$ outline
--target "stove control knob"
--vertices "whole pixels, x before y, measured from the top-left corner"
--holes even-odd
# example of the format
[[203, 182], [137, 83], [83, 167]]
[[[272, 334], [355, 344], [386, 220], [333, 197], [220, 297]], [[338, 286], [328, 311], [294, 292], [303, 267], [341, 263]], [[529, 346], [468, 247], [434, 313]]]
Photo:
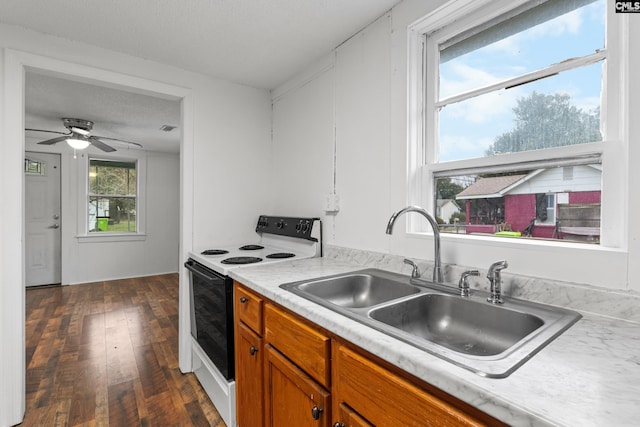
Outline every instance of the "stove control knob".
[[300, 232], [302, 228], [302, 224], [300, 223], [298, 223], [298, 225], [297, 223], [295, 227], [296, 231], [296, 232]]
[[306, 223], [302, 225], [302, 231], [303, 233], [307, 233], [309, 230], [309, 225], [310, 224]]
[[279, 229], [283, 229], [285, 227], [285, 223], [282, 221], [280, 221], [276, 223], [276, 227]]

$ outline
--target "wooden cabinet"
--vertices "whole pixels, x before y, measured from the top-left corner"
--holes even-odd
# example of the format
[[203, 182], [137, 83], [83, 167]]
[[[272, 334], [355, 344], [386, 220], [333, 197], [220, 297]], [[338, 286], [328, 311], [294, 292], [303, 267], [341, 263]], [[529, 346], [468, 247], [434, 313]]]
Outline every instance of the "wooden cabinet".
[[257, 335], [262, 335], [263, 331], [263, 298], [236, 282], [235, 283], [235, 292], [234, 296], [235, 300], [235, 312], [236, 320], [241, 321], [254, 331]]
[[374, 425], [370, 423], [366, 420], [360, 415], [347, 405], [343, 402], [338, 405], [338, 421], [333, 425], [336, 427], [374, 427]]
[[505, 426], [492, 417], [362, 350], [312, 323], [236, 283], [236, 364], [237, 420], [240, 427], [312, 427], [456, 426]]
[[263, 382], [263, 350], [262, 339], [244, 324], [239, 322], [236, 327], [236, 404], [237, 408], [236, 413], [237, 425], [243, 427], [258, 427], [263, 426], [264, 409], [262, 392]]
[[234, 292], [235, 340], [236, 420], [238, 427], [262, 427], [264, 423], [264, 399], [263, 388], [264, 366], [262, 330], [263, 322], [263, 299], [236, 282]]
[[265, 383], [266, 425], [275, 427], [284, 426], [305, 426], [328, 427], [331, 421], [330, 394], [326, 388], [330, 383], [330, 366], [331, 338], [318, 331], [306, 322], [274, 305], [267, 303], [264, 309], [264, 324], [265, 330], [264, 339], [266, 347]]
[[[335, 381], [333, 385], [334, 405], [341, 406], [346, 405], [353, 411], [366, 416], [366, 421], [374, 425], [381, 426], [476, 426], [487, 425], [488, 417], [484, 420], [479, 419], [412, 383], [395, 373], [382, 367], [363, 355], [343, 345], [335, 345], [334, 350], [333, 365]], [[349, 419], [339, 419], [338, 422], [349, 423]]]
[[308, 324], [268, 303], [265, 307], [265, 340], [272, 345], [309, 375], [321, 384], [327, 387], [330, 385], [330, 349], [331, 339], [326, 335], [319, 332]]
[[272, 345], [266, 345], [265, 381], [266, 425], [276, 427], [286, 426], [307, 427], [329, 427], [331, 419], [330, 404], [330, 394], [312, 378], [281, 354]]

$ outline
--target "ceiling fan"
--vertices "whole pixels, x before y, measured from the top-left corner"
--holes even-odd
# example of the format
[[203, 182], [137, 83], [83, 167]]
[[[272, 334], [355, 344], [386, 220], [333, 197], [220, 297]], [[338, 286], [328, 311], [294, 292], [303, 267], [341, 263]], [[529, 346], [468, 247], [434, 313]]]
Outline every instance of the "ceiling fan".
[[94, 123], [88, 120], [72, 118], [63, 118], [63, 124], [68, 130], [68, 132], [62, 132], [38, 129], [26, 128], [25, 131], [33, 131], [60, 134], [61, 136], [39, 142], [40, 145], [52, 145], [65, 140], [69, 145], [75, 149], [83, 149], [91, 145], [105, 152], [112, 152], [117, 150], [101, 140], [116, 141], [136, 146], [136, 147], [143, 148], [142, 144], [115, 138], [111, 138], [100, 136], [92, 136], [91, 133]]

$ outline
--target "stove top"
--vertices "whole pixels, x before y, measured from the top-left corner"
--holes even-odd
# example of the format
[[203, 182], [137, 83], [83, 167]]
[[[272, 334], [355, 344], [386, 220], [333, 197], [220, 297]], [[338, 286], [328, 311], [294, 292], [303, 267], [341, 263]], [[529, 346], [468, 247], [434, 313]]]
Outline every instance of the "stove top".
[[191, 252], [189, 257], [223, 275], [228, 275], [230, 271], [251, 266], [322, 256], [321, 228], [321, 221], [317, 218], [276, 217], [263, 215], [259, 219], [256, 227], [257, 239], [253, 242], [242, 242], [238, 244], [224, 245], [212, 245], [197, 252]]

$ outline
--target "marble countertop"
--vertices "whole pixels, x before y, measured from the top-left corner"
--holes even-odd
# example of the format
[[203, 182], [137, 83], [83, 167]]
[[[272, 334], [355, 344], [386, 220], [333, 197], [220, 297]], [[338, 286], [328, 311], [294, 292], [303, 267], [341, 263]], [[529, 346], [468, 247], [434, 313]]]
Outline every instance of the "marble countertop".
[[349, 262], [326, 257], [272, 264], [250, 266], [231, 272], [231, 276], [248, 287], [343, 338], [508, 424], [516, 426], [637, 426], [640, 419], [640, 329], [638, 323], [582, 312], [584, 317], [509, 376], [501, 379], [485, 378], [436, 357], [280, 288], [280, 284], [368, 268]]

